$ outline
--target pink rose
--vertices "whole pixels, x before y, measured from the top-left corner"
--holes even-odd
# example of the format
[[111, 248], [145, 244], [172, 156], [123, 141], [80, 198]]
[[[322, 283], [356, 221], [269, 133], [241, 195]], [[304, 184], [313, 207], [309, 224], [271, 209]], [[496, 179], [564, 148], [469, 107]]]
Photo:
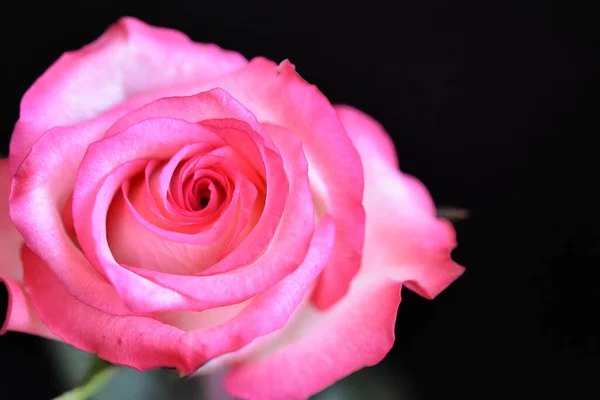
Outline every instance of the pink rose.
[[400, 173], [392, 141], [378, 123], [350, 106], [332, 106], [319, 90], [302, 79], [287, 60], [278, 65], [261, 57], [251, 60], [213, 45], [195, 43], [177, 31], [149, 26], [133, 18], [123, 18], [94, 43], [63, 55], [33, 85], [22, 98], [20, 118], [13, 133], [9, 158], [0, 162], [0, 276], [10, 291], [10, 304], [4, 329], [56, 338], [109, 361], [142, 370], [159, 367], [175, 367], [184, 375], [229, 365], [224, 385], [232, 395], [245, 399], [303, 399], [360, 368], [378, 363], [392, 347], [396, 315], [402, 284], [428, 298], [435, 297], [464, 271], [449, 258], [456, 241], [452, 225], [435, 217], [434, 205], [426, 189], [416, 179]]

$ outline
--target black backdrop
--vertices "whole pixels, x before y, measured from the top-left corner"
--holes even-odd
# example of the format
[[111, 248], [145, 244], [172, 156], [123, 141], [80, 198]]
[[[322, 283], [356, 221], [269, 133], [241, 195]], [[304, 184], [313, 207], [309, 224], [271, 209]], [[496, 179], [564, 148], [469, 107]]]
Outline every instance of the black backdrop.
[[[560, 394], [599, 393], [591, 379], [598, 376], [598, 337], [596, 327], [599, 284], [591, 276], [598, 267], [597, 198], [591, 189], [597, 182], [598, 130], [592, 135], [593, 78], [599, 73], [592, 49], [598, 42], [591, 10], [544, 1], [513, 5], [503, 2], [474, 2], [470, 5], [447, 1], [395, 2], [378, 1], [330, 3], [282, 2], [261, 5], [255, 2], [180, 1], [138, 2], [93, 0], [77, 6], [53, 2], [38, 5], [26, 0], [2, 7], [2, 76], [1, 151], [6, 154], [12, 126], [17, 119], [20, 97], [37, 76], [64, 51], [80, 47], [94, 39], [121, 15], [134, 15], [150, 23], [177, 28], [198, 41], [213, 42], [252, 57], [260, 54], [277, 61], [288, 57], [306, 80], [317, 85], [333, 103], [349, 103], [371, 114], [386, 126], [396, 143], [403, 170], [418, 176], [428, 187], [438, 204], [462, 206], [471, 210], [471, 219], [457, 223], [459, 246], [453, 256], [468, 272], [432, 303], [404, 290], [397, 326], [397, 343], [383, 365], [388, 369], [410, 375], [422, 399], [549, 397]], [[51, 398], [59, 389], [38, 338], [11, 333], [0, 338], [1, 398]]]

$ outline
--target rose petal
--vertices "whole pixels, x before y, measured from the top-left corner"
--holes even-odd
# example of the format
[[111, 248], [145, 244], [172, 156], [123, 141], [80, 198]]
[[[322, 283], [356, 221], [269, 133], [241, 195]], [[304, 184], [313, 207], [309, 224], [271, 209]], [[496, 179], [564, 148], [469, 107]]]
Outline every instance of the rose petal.
[[[160, 98], [126, 114], [115, 123], [106, 133], [107, 138], [122, 131], [133, 124], [149, 118], [166, 117], [180, 119], [192, 122], [206, 121], [212, 119], [233, 119], [245, 122], [251, 127], [253, 132], [261, 132], [262, 128], [253, 113], [246, 108], [236, 99], [220, 87], [213, 86], [215, 81], [211, 80], [206, 83], [203, 90], [197, 90], [195, 95], [182, 96], [178, 97], [172, 96]], [[258, 156], [251, 147], [246, 154], [249, 160], [256, 160]], [[260, 163], [254, 162], [255, 166]]]
[[190, 340], [195, 341], [204, 348], [208, 359], [213, 359], [224, 354], [230, 353], [244, 347], [257, 338], [267, 335], [284, 327], [308, 293], [318, 275], [326, 265], [330, 257], [335, 237], [335, 225], [330, 217], [326, 216], [317, 227], [304, 260], [296, 270], [269, 289], [260, 294], [241, 312], [225, 324], [206, 329], [201, 329], [190, 332]]
[[290, 324], [283, 331], [277, 342], [263, 353], [234, 367], [225, 377], [225, 387], [232, 396], [245, 400], [294, 399], [305, 399], [355, 371], [379, 363], [390, 350], [394, 341], [394, 329], [397, 310], [400, 300], [401, 282], [395, 282], [384, 276], [361, 272], [355, 279], [345, 297], [325, 312], [320, 312], [315, 309], [306, 309]]
[[233, 318], [246, 308], [254, 299], [254, 297], [243, 302], [227, 306], [214, 308], [199, 312], [193, 311], [175, 311], [157, 312], [153, 314], [156, 319], [170, 325], [178, 328], [186, 332], [192, 331], [198, 329], [204, 329], [214, 327], [225, 323]]
[[31, 305], [26, 290], [22, 287], [23, 275], [22, 263], [20, 255], [23, 239], [12, 223], [9, 214], [9, 206], [8, 202], [10, 192], [11, 178], [7, 159], [0, 159], [0, 166], [0, 282], [5, 284], [8, 291], [8, 307], [4, 323], [0, 330], [0, 336], [7, 331], [18, 331], [48, 337], [53, 337], [40, 321], [36, 311]]
[[464, 272], [464, 268], [453, 262], [450, 257], [450, 253], [456, 244], [454, 229], [450, 223], [436, 218], [434, 204], [426, 189], [418, 180], [399, 171], [392, 161], [389, 153], [390, 149], [383, 138], [387, 135], [381, 126], [362, 113], [349, 107], [337, 108], [340, 117], [350, 137], [354, 142], [361, 156], [365, 172], [365, 188], [363, 204], [367, 213], [367, 221], [365, 243], [363, 254], [363, 269], [377, 269], [383, 266], [390, 267], [390, 274], [396, 279], [404, 282], [407, 287], [425, 297], [432, 299]]
[[126, 307], [110, 283], [95, 271], [72, 240], [61, 218], [61, 214], [71, 194], [75, 179], [75, 175], [88, 144], [98, 138], [106, 128], [111, 115], [92, 120], [75, 127], [57, 128], [47, 131], [34, 145], [14, 176], [12, 182], [9, 205], [11, 218], [16, 228], [22, 235], [26, 245], [49, 265], [70, 294], [84, 302], [106, 312], [118, 315], [131, 314], [131, 310]]
[[0, 277], [10, 279], [16, 282], [22, 282], [23, 271], [20, 256], [20, 249], [23, 243], [23, 238], [14, 226], [9, 214], [9, 199], [11, 183], [11, 177], [8, 164], [8, 159], [0, 159], [0, 254]]
[[379, 159], [389, 163], [389, 165], [398, 168], [399, 164], [397, 154], [394, 143], [391, 138], [380, 123], [368, 115], [350, 106], [344, 105], [335, 105], [334, 107], [337, 113], [359, 154], [363, 152], [363, 146], [372, 148], [372, 152], [378, 154]]
[[163, 367], [173, 367], [183, 370], [195, 368], [198, 359], [202, 357], [200, 348], [189, 348], [183, 338], [185, 333], [174, 327], [162, 323], [150, 317], [134, 316], [117, 316], [105, 313], [78, 300], [67, 292], [61, 283], [43, 261], [26, 247], [23, 256], [26, 286], [30, 289], [32, 303], [37, 309], [42, 320], [54, 334], [66, 342], [82, 350], [97, 354], [101, 358], [116, 364], [129, 366], [141, 370]]
[[244, 66], [248, 62], [239, 53], [223, 50], [214, 45], [195, 43], [182, 33], [170, 29], [153, 27], [131, 17], [124, 17], [112, 26], [97, 40], [79, 50], [66, 53], [61, 57], [35, 82], [22, 98], [20, 116], [12, 137], [10, 147], [10, 168], [13, 175], [35, 141], [49, 128], [71, 125], [93, 117], [136, 94], [187, 85], [234, 71]]

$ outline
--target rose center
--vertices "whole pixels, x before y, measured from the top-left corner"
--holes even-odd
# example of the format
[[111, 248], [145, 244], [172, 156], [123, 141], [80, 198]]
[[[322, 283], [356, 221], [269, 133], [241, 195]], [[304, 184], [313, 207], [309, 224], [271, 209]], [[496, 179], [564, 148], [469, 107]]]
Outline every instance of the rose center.
[[198, 211], [202, 210], [207, 207], [210, 202], [212, 193], [211, 188], [210, 181], [207, 179], [202, 179], [194, 184], [189, 193], [188, 201], [189, 207], [192, 211]]
[[211, 191], [208, 189], [201, 189], [197, 195], [198, 199], [199, 206], [198, 210], [204, 209], [209, 203], [211, 195]]

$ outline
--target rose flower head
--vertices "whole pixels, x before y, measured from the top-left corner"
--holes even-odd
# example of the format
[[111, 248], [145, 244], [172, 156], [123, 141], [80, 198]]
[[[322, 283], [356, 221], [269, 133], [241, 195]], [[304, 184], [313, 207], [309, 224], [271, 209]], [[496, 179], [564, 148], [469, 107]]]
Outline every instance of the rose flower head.
[[244, 399], [304, 399], [359, 369], [379, 363], [393, 346], [395, 322], [402, 285], [429, 299], [436, 296], [464, 271], [449, 256], [456, 243], [452, 224], [436, 217], [435, 205], [421, 182], [400, 172], [394, 144], [381, 125], [365, 114], [349, 106], [333, 106], [317, 88], [302, 79], [288, 60], [277, 64], [260, 56], [251, 60], [211, 44], [196, 43], [178, 31], [148, 25], [134, 18], [122, 18], [93, 43], [61, 56], [25, 93], [10, 144], [9, 157], [0, 161], [0, 278], [9, 289], [9, 309], [2, 331], [18, 331], [53, 338], [95, 354], [109, 362], [144, 370], [161, 367], [176, 368], [183, 376], [226, 368], [225, 387], [232, 396]]

